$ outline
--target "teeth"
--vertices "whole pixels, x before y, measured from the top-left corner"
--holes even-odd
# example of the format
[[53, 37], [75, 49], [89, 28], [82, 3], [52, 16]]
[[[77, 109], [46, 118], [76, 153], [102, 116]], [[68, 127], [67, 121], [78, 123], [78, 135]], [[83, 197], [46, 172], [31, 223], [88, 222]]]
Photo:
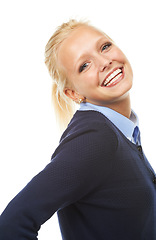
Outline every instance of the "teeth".
[[[118, 74], [123, 71], [120, 69], [118, 69], [112, 73], [105, 81], [104, 84], [105, 86], [108, 85], [109, 81], [116, 76]], [[119, 76], [117, 76], [117, 77], [118, 77]], [[115, 79], [113, 79], [113, 80], [114, 80]]]
[[110, 85], [117, 80], [122, 74], [121, 72], [120, 74], [119, 74], [111, 81], [106, 85], [108, 86]]

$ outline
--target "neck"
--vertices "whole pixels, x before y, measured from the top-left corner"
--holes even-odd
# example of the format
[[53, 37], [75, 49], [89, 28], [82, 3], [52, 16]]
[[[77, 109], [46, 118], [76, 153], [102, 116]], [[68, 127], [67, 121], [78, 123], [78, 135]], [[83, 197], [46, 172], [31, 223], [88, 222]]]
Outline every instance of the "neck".
[[113, 103], [105, 107], [108, 107], [117, 112], [128, 118], [130, 118], [131, 110], [130, 98], [129, 93], [127, 96], [119, 101]]

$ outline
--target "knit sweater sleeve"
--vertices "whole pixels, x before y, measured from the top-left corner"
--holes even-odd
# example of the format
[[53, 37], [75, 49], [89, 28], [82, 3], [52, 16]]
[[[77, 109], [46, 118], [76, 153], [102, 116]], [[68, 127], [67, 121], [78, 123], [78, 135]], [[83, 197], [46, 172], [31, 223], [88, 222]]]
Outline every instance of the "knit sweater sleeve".
[[81, 199], [98, 186], [105, 175], [106, 179], [110, 173], [112, 166], [112, 161], [115, 150], [117, 146], [117, 141], [114, 133], [106, 124], [102, 124], [98, 122], [91, 122], [90, 124], [86, 124], [82, 126], [78, 126], [71, 131], [67, 131], [53, 155], [50, 163], [26, 185], [24, 189], [10, 202], [0, 217], [0, 240], [10, 240], [14, 239], [19, 240], [36, 240], [41, 225], [53, 215], [56, 211], [65, 207]]

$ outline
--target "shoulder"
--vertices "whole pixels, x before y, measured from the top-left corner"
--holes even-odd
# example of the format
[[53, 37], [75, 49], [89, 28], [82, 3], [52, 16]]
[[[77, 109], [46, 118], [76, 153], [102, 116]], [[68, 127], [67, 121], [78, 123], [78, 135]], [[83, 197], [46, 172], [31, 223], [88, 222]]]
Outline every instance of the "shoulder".
[[108, 171], [109, 173], [112, 166], [118, 146], [118, 139], [115, 131], [110, 121], [102, 114], [98, 112], [88, 110], [90, 111], [77, 111], [62, 136], [58, 147], [52, 156], [53, 161], [57, 159], [60, 162], [64, 161], [66, 166], [70, 166], [74, 164], [74, 170], [76, 166], [76, 173], [80, 168], [80, 172], [88, 171], [89, 168], [92, 173], [96, 172], [95, 169], [99, 172], [100, 170], [103, 177], [104, 171], [106, 176]]
[[107, 118], [101, 113], [97, 111], [92, 110], [80, 111], [78, 109], [74, 115], [70, 123], [69, 122], [69, 127], [74, 124], [80, 123], [85, 124], [86, 122], [90, 125], [96, 122], [97, 123], [102, 123], [107, 122]]
[[77, 111], [74, 115], [67, 128], [63, 134], [62, 137], [66, 136], [66, 135], [78, 132], [88, 131], [88, 130], [92, 131], [92, 130], [96, 131], [100, 130], [100, 131], [108, 129], [111, 131], [115, 131], [114, 126], [102, 113], [95, 111], [90, 110], [86, 111]]
[[60, 141], [61, 145], [64, 143], [69, 142], [76, 140], [80, 145], [85, 141], [87, 145], [91, 144], [98, 143], [101, 145], [107, 145], [111, 146], [112, 145], [117, 147], [117, 138], [115, 129], [113, 124], [102, 114], [96, 111], [92, 111], [90, 110], [88, 111], [77, 111], [74, 115], [72, 119], [67, 128], [63, 134]]

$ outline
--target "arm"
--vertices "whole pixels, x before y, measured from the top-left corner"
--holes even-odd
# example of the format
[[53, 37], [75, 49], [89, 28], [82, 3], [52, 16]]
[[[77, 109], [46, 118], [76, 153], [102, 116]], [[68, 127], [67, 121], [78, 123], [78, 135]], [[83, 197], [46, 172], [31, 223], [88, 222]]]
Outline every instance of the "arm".
[[116, 139], [113, 132], [111, 132], [113, 141], [111, 145], [109, 139], [105, 140], [108, 133], [110, 138], [110, 131], [106, 128], [104, 132], [105, 136], [101, 130], [101, 126], [90, 126], [84, 131], [78, 131], [63, 140], [54, 154], [51, 162], [47, 165], [45, 169], [32, 179], [28, 184], [9, 204], [0, 217], [0, 240], [10, 240], [14, 239], [19, 240], [37, 240], [37, 235], [41, 225], [47, 220], [58, 210], [77, 201], [83, 197], [99, 184], [104, 174], [107, 177], [110, 172], [112, 164], [111, 158], [112, 154], [116, 147]]

